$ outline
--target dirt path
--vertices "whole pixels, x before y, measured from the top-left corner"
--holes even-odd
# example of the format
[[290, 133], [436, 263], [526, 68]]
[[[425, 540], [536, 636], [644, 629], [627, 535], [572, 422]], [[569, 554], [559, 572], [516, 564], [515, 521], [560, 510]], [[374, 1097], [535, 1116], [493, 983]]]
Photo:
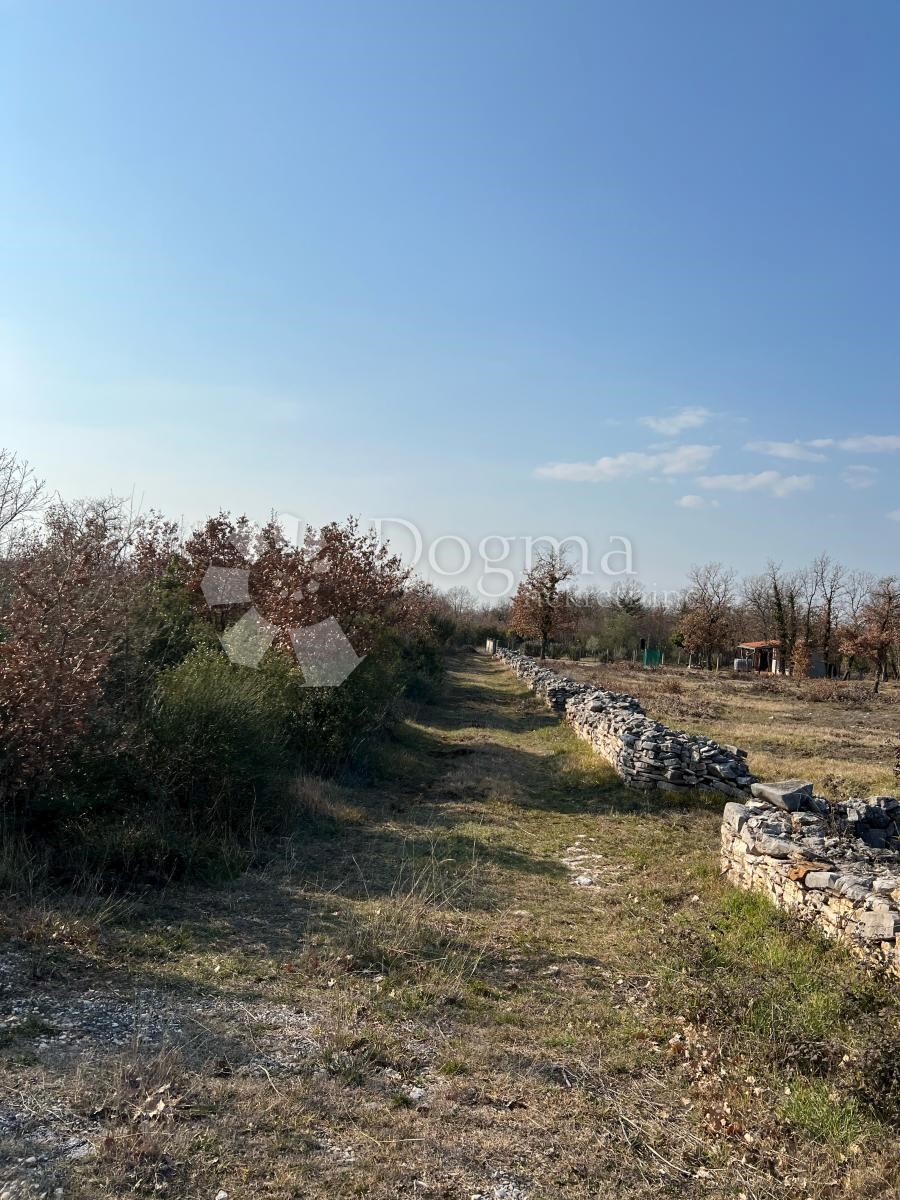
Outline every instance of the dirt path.
[[718, 804], [704, 800], [650, 806], [634, 797], [498, 664], [473, 654], [454, 660], [442, 700], [413, 712], [391, 745], [378, 786], [311, 789], [317, 813], [268, 866], [216, 890], [171, 892], [123, 912], [73, 916], [70, 905], [9, 912], [0, 963], [0, 1196], [243, 1198], [431, 1197], [536, 1200], [540, 1197], [896, 1197], [897, 1007], [892, 995], [835, 950], [799, 933], [761, 902], [729, 891], [717, 876]]

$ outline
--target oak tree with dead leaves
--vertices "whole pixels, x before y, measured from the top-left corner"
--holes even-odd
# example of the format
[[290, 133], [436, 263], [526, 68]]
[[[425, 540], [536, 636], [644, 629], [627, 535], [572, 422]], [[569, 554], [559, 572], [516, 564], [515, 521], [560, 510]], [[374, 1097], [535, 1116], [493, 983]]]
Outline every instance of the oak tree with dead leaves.
[[538, 552], [535, 562], [520, 583], [513, 602], [510, 623], [511, 630], [520, 638], [540, 640], [540, 658], [545, 658], [550, 640], [562, 637], [571, 627], [573, 614], [569, 598], [562, 586], [574, 575], [574, 569], [567, 561], [563, 553], [548, 548]]

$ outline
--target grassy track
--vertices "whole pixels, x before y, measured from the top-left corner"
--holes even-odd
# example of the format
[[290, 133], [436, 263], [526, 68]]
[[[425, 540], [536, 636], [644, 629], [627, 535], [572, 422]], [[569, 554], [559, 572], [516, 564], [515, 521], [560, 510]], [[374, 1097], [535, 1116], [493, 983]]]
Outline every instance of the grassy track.
[[[32, 1007], [26, 1023], [0, 1029], [0, 1134], [13, 1161], [0, 1178], [35, 1187], [9, 1195], [134, 1196], [262, 1198], [433, 1197], [515, 1200], [561, 1197], [896, 1197], [900, 1009], [892, 992], [835, 949], [800, 932], [762, 902], [728, 889], [718, 878], [718, 802], [636, 798], [498, 663], [472, 654], [453, 661], [444, 697], [412, 714], [386, 755], [385, 781], [376, 787], [306, 788], [315, 822], [284, 845], [278, 860], [217, 890], [171, 893], [101, 920], [47, 903], [9, 913], [0, 966], [6, 1009]], [[60, 1014], [77, 1012], [66, 1040], [58, 1037]]]

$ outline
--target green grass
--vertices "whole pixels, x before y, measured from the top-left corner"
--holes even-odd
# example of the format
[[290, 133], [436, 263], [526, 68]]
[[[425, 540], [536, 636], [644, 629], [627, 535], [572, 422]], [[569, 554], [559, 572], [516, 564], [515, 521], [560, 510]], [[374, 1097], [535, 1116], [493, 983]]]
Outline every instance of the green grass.
[[702, 934], [695, 929], [694, 958], [689, 964], [694, 979], [706, 986], [695, 993], [695, 1007], [702, 996], [705, 1002], [731, 1014], [737, 1025], [771, 1041], [827, 1041], [841, 1028], [850, 1033], [853, 1021], [868, 1013], [874, 1013], [887, 998], [887, 989], [876, 985], [840, 951], [813, 933], [800, 935], [796, 926], [759, 895], [727, 891]]
[[[871, 1119], [863, 1110], [858, 1100], [854, 1098], [840, 1098], [824, 1081], [797, 1081], [790, 1090], [790, 1094], [781, 1105], [782, 1115], [798, 1129], [804, 1131], [818, 1141], [830, 1144], [842, 1150], [852, 1148], [871, 1128]], [[885, 1136], [891, 1135], [885, 1130]]]

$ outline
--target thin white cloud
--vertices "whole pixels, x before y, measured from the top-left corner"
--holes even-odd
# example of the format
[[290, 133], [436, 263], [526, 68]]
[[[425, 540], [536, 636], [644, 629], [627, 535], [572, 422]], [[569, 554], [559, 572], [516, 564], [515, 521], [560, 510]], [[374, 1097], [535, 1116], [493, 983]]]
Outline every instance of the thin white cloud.
[[645, 416], [640, 418], [640, 423], [662, 436], [673, 437], [688, 429], [701, 427], [709, 420], [712, 414], [708, 409], [697, 406], [690, 406], [681, 409], [669, 415], [657, 416]]
[[861, 453], [872, 453], [891, 452], [900, 450], [900, 435], [865, 435], [841, 439], [836, 442], [837, 446], [843, 450]]
[[767, 491], [776, 496], [782, 498], [799, 491], [810, 490], [814, 485], [814, 476], [784, 475], [777, 471], [769, 470], [753, 474], [725, 474], [698, 477], [697, 482], [703, 488], [715, 490], [725, 490], [741, 492], [758, 491]]
[[877, 453], [892, 452], [900, 450], [900, 435], [860, 435], [841, 439], [823, 438], [808, 441], [807, 445], [816, 448], [822, 448], [835, 447], [842, 450], [859, 453]]
[[701, 509], [709, 507], [718, 507], [719, 503], [718, 500], [712, 499], [694, 494], [688, 494], [681, 497], [677, 502], [677, 506], [686, 509]]
[[659, 453], [626, 452], [613, 456], [604, 456], [593, 462], [555, 462], [536, 467], [535, 473], [537, 477], [577, 482], [606, 482], [654, 472], [667, 476], [691, 474], [706, 468], [717, 450], [718, 446], [696, 445], [682, 445]]
[[896, 522], [900, 522], [900, 509], [890, 511], [886, 514], [888, 519]]
[[805, 461], [824, 461], [827, 456], [798, 441], [785, 442], [781, 441], [756, 441], [746, 444], [745, 449], [781, 459]]
[[877, 468], [864, 465], [850, 465], [842, 472], [841, 479], [846, 485], [854, 489], [864, 489], [874, 486], [879, 472]]

